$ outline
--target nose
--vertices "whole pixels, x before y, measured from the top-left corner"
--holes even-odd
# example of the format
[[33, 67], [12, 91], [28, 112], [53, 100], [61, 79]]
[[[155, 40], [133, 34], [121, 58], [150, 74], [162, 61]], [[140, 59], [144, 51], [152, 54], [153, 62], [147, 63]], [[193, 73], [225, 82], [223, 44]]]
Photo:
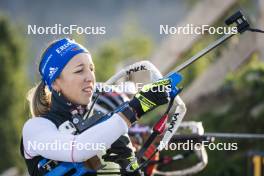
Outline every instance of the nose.
[[87, 82], [94, 82], [94, 74], [90, 71], [89, 71], [85, 74], [85, 78], [84, 81]]
[[88, 74], [87, 76], [86, 74], [84, 81], [87, 82], [93, 82], [93, 81], [92, 77]]

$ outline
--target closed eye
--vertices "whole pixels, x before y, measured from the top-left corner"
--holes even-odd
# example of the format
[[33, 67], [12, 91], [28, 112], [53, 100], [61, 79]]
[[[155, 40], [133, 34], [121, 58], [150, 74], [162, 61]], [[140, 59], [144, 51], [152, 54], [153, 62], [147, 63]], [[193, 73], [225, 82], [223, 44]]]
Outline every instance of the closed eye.
[[82, 69], [80, 70], [73, 72], [75, 73], [80, 73], [84, 70]]

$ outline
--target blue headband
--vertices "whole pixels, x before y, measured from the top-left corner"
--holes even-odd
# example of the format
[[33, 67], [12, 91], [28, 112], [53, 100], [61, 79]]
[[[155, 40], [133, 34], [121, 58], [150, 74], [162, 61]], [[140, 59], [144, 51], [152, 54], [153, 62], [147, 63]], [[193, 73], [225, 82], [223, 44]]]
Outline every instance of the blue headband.
[[67, 37], [56, 42], [49, 47], [45, 52], [42, 57], [42, 59], [39, 66], [39, 71], [45, 84], [48, 85], [49, 89], [52, 90], [51, 86], [54, 80], [59, 76], [63, 69], [71, 58], [80, 53], [88, 52], [83, 46], [77, 43], [73, 40], [68, 39]]

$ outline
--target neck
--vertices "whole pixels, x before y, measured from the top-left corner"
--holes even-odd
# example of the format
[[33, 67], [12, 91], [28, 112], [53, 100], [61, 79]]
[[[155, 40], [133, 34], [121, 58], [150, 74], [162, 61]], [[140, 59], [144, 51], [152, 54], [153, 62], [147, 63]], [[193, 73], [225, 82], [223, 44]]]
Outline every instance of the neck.
[[73, 111], [77, 112], [76, 111], [77, 109], [78, 115], [79, 113], [82, 117], [86, 112], [87, 110], [86, 107], [87, 106], [75, 104], [71, 102], [65, 97], [61, 94], [59, 95], [56, 91], [52, 91], [51, 105], [49, 114], [53, 116], [56, 116], [56, 118], [62, 118], [66, 120], [70, 120], [72, 116]]

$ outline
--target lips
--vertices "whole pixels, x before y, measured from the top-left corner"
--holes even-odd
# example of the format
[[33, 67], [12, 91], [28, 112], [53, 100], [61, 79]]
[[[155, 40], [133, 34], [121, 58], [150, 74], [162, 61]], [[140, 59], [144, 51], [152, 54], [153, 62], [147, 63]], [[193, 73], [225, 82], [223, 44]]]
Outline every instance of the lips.
[[81, 90], [87, 93], [92, 93], [93, 91], [93, 87], [92, 86], [88, 86], [84, 88]]

